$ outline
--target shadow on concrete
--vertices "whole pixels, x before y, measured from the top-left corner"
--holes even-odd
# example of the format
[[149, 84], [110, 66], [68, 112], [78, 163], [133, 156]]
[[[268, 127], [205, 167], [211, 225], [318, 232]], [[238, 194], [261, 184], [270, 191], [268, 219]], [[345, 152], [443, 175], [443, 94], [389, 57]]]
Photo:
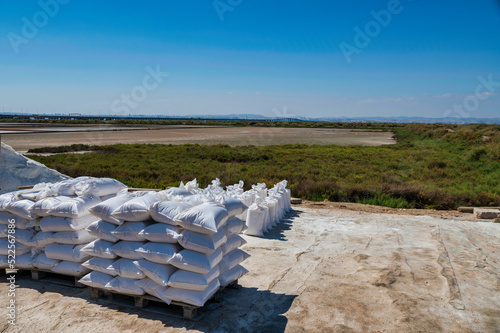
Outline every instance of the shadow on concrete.
[[[165, 328], [180, 328], [190, 330], [198, 330], [204, 332], [284, 332], [287, 325], [287, 319], [284, 315], [290, 308], [297, 295], [276, 294], [268, 290], [261, 290], [239, 286], [238, 288], [227, 288], [219, 292], [219, 294], [198, 310], [198, 314], [193, 321], [182, 318], [182, 307], [162, 305], [155, 302], [143, 309], [134, 308], [133, 297], [120, 296], [119, 300], [91, 299], [89, 287], [80, 288], [65, 286], [42, 280], [38, 281], [32, 280], [30, 274], [18, 272], [17, 279], [18, 288], [25, 288], [34, 289], [41, 293], [57, 293], [63, 296], [84, 299], [88, 304], [99, 305], [99, 311], [111, 310], [118, 311], [146, 319], [160, 321]], [[2, 282], [6, 277], [4, 276], [0, 278]]]
[[303, 213], [302, 211], [294, 209], [290, 210], [275, 228], [266, 234], [265, 234], [263, 238], [276, 240], [287, 241], [285, 235], [285, 231], [291, 230], [294, 219], [300, 216], [301, 213]]

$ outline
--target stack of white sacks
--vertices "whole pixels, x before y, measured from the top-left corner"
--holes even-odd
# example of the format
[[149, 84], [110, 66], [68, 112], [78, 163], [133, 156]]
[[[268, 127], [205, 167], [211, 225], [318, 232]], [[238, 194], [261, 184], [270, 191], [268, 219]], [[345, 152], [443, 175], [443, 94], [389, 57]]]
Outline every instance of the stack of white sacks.
[[39, 184], [31, 190], [17, 191], [0, 196], [0, 236], [5, 238], [0, 239], [0, 268], [9, 268], [8, 262], [9, 246], [8, 239], [4, 237], [9, 231], [7, 223], [13, 222], [15, 229], [10, 231], [15, 240], [15, 269], [33, 269], [48, 270], [64, 275], [81, 276], [90, 270], [80, 265], [90, 257], [80, 250], [90, 242], [97, 239], [84, 229], [98, 219], [89, 213], [89, 208], [115, 195], [121, 190], [126, 189], [125, 185], [113, 179], [102, 178], [82, 177], [53, 184]]
[[16, 267], [23, 268], [31, 268], [32, 258], [37, 255], [39, 251], [36, 245], [32, 240], [38, 229], [39, 223], [39, 219], [31, 213], [31, 209], [34, 203], [31, 199], [17, 198], [14, 194], [11, 193], [0, 196], [0, 267], [5, 268], [9, 267], [9, 262], [15, 261]]
[[291, 193], [287, 186], [287, 181], [285, 180], [277, 184], [271, 189], [268, 190], [265, 183], [259, 183], [256, 185], [252, 185], [252, 189], [248, 191], [243, 190], [243, 183], [241, 180], [238, 184], [232, 185], [227, 187], [227, 191], [223, 190], [218, 179], [214, 180], [206, 189], [199, 189], [195, 179], [185, 185], [181, 183], [181, 188], [185, 188], [196, 195], [192, 197], [194, 201], [197, 197], [202, 197], [206, 196], [211, 197], [219, 195], [229, 196], [238, 199], [250, 208], [239, 216], [246, 224], [248, 228], [245, 232], [246, 235], [262, 237], [266, 233], [276, 227], [284, 217], [291, 209]]
[[261, 237], [278, 225], [278, 224], [291, 209], [291, 195], [290, 190], [286, 188], [288, 181], [282, 181], [274, 186], [273, 188], [268, 190], [265, 183], [252, 185], [252, 190], [244, 192], [239, 197], [245, 204], [249, 206], [247, 213], [243, 218], [248, 228], [244, 233], [248, 235]]
[[64, 275], [81, 276], [80, 283], [97, 288], [130, 295], [152, 294], [169, 304], [175, 301], [201, 306], [220, 288], [230, 284], [249, 272], [240, 264], [250, 256], [239, 248], [247, 243], [239, 234], [262, 236], [280, 221], [290, 208], [290, 194], [285, 180], [268, 191], [265, 184], [254, 185], [250, 191], [243, 191], [243, 181], [223, 189], [217, 178], [206, 189], [200, 189], [195, 179], [180, 187], [158, 192], [144, 191], [129, 193], [124, 185], [113, 179], [82, 177], [54, 184], [41, 184], [29, 191], [20, 191], [0, 196], [0, 268], [8, 267], [8, 220], [16, 219], [16, 268], [50, 270]]
[[174, 301], [201, 306], [223, 286], [228, 285], [248, 272], [240, 265], [249, 255], [239, 248], [247, 242], [239, 235], [246, 227], [238, 216], [248, 209], [241, 201], [229, 196], [194, 194], [185, 188], [172, 188], [161, 192], [141, 192], [119, 195], [90, 209], [91, 213], [102, 219], [90, 225], [87, 229], [97, 240], [83, 248], [82, 251], [94, 257], [82, 264], [93, 271], [80, 279], [81, 283], [97, 288], [130, 295], [142, 295], [146, 293], [155, 296], [168, 304]]

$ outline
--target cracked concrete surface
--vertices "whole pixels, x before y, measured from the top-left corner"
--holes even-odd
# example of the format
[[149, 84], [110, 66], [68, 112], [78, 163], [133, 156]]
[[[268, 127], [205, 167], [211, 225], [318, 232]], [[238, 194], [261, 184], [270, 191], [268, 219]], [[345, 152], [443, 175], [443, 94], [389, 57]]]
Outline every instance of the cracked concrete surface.
[[[202, 313], [202, 319], [193, 322], [90, 300], [88, 289], [80, 290], [36, 282], [26, 278], [18, 280], [18, 327], [9, 327], [0, 319], [0, 332], [73, 332], [77, 331], [126, 332], [182, 332], [186, 331], [217, 332], [235, 331], [246, 332], [500, 332], [500, 224], [468, 221], [463, 218], [449, 219], [424, 215], [371, 213], [351, 210], [314, 208], [299, 205], [281, 225], [263, 238], [245, 236], [249, 243], [243, 248], [253, 256], [243, 264], [251, 272], [240, 280], [241, 289], [223, 291], [220, 302], [211, 302]], [[3, 276], [0, 285], [0, 303], [7, 304], [7, 285]]]

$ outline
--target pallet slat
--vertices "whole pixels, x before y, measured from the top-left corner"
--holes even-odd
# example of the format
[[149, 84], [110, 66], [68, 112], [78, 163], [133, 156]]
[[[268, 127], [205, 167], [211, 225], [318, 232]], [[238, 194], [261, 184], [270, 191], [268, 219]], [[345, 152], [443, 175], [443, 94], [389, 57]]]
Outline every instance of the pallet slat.
[[133, 303], [135, 308], [142, 310], [148, 307], [150, 301], [158, 302], [167, 307], [172, 306], [178, 306], [182, 308], [183, 312], [183, 318], [191, 320], [196, 319], [198, 307], [191, 305], [174, 301], [169, 305], [160, 299], [153, 296], [147, 295], [141, 295], [141, 296], [116, 293], [106, 290], [91, 287], [91, 299], [97, 300], [100, 299], [107, 300], [113, 303], [115, 303], [113, 300], [113, 296], [122, 297], [120, 298], [127, 297], [133, 299]]
[[[168, 307], [173, 306], [181, 307], [183, 311], [183, 318], [185, 319], [194, 320], [198, 314], [198, 310], [200, 307], [185, 303], [174, 301], [173, 300], [169, 306], [162, 300], [158, 298], [151, 295], [143, 295], [139, 296], [135, 295], [130, 295], [112, 292], [112, 291], [91, 287], [91, 299], [97, 300], [106, 298], [112, 302], [114, 295], [121, 297], [128, 297], [134, 301], [134, 307], [138, 309], [144, 309], [148, 307], [150, 301], [160, 303], [168, 308]], [[238, 285], [238, 279], [228, 286], [221, 288], [213, 295], [211, 299], [217, 299], [221, 291], [227, 288], [236, 288]]]
[[31, 270], [31, 276], [32, 280], [40, 281], [42, 280], [50, 283], [79, 288], [85, 288], [86, 286], [78, 282], [82, 276], [71, 276], [55, 273], [51, 271], [41, 270]]

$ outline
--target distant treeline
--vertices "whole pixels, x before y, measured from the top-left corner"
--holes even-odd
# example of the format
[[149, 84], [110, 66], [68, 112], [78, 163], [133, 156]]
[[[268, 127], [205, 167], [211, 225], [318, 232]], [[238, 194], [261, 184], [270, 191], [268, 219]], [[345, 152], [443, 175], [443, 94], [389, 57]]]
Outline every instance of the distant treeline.
[[[212, 179], [220, 178], [224, 185], [236, 183], [241, 179], [247, 184], [266, 182], [269, 186], [283, 179], [288, 180], [294, 196], [317, 201], [323, 200], [365, 203], [400, 208], [423, 208], [454, 209], [462, 205], [485, 206], [500, 206], [500, 125], [388, 124], [349, 123], [345, 124], [327, 124], [332, 127], [365, 128], [378, 128], [394, 131], [397, 144], [377, 147], [322, 145], [288, 145], [231, 147], [226, 145], [205, 146], [197, 145], [163, 145], [143, 144], [96, 146], [77, 145], [66, 147], [36, 149], [30, 151], [40, 153], [53, 152], [92, 151], [84, 154], [60, 154], [49, 156], [33, 156], [34, 159], [73, 177], [84, 175], [100, 177], [113, 177], [133, 187], [160, 188], [178, 185], [180, 180], [190, 180], [196, 177], [203, 186], [209, 184]], [[324, 124], [314, 123], [309, 126], [328, 126]], [[257, 126], [279, 125], [264, 123]]]
[[242, 127], [248, 126], [261, 127], [279, 127], [302, 128], [336, 128], [359, 129], [370, 129], [389, 130], [402, 124], [397, 123], [382, 123], [360, 122], [309, 122], [305, 121], [301, 122], [262, 121], [255, 121], [237, 120], [231, 121], [209, 120], [170, 120], [160, 121], [138, 120], [113, 120], [107, 121], [95, 119], [83, 120], [57, 120], [11, 119], [0, 119], [0, 123], [16, 123], [58, 124], [81, 125], [105, 125], [128, 126], [140, 125], [177, 126], [219, 126]]

